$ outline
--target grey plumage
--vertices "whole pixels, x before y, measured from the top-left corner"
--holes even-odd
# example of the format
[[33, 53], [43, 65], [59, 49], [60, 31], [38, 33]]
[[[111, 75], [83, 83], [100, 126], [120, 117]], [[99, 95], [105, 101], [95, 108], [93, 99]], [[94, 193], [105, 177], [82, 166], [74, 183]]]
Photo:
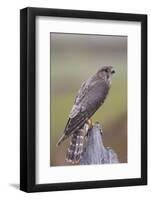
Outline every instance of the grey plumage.
[[81, 129], [75, 132], [71, 135], [71, 141], [68, 148], [66, 156], [66, 161], [73, 164], [73, 163], [77, 163], [79, 162], [81, 158], [81, 155], [83, 152], [84, 145], [83, 147], [84, 142], [85, 130], [83, 129]]
[[75, 101], [70, 113], [69, 112], [69, 117], [68, 121], [64, 130], [64, 134], [59, 140], [57, 144], [58, 145], [59, 145], [67, 138], [74, 133], [81, 129], [84, 125], [91, 117], [103, 103], [108, 93], [111, 83], [111, 78], [112, 74], [116, 71], [114, 71], [112, 66], [104, 66], [95, 74], [83, 83], [80, 88], [75, 99]]

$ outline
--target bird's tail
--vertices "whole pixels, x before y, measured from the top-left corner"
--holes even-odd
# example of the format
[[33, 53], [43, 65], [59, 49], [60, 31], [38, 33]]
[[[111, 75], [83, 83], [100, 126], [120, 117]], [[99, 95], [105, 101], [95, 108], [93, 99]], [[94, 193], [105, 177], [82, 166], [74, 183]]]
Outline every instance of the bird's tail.
[[81, 158], [82, 152], [83, 154], [84, 140], [84, 136], [85, 132], [84, 129], [81, 129], [72, 134], [71, 139], [70, 145], [67, 151], [66, 157], [66, 161], [70, 163], [75, 164], [79, 163], [79, 162]]
[[61, 136], [58, 141], [56, 145], [57, 146], [59, 146], [67, 137], [68, 139], [68, 136], [64, 134], [64, 135]]

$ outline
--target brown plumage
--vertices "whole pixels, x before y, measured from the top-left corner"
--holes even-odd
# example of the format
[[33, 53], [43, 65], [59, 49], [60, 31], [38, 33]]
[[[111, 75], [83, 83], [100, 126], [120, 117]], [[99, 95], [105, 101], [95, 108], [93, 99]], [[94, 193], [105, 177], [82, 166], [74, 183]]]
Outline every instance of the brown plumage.
[[83, 152], [84, 136], [85, 132], [84, 129], [79, 129], [78, 131], [73, 133], [71, 136], [71, 141], [67, 151], [66, 157], [66, 161], [72, 163], [72, 164], [77, 163], [80, 161], [82, 152]]
[[73, 106], [71, 112], [70, 112], [68, 121], [64, 130], [64, 134], [59, 140], [57, 144], [58, 145], [59, 145], [67, 138], [72, 135], [78, 135], [80, 131], [81, 127], [82, 129], [86, 123], [93, 115], [103, 103], [108, 93], [111, 83], [111, 78], [112, 74], [116, 71], [114, 71], [112, 66], [105, 66], [100, 69], [99, 69], [97, 73], [84, 82], [81, 86], [78, 92]]

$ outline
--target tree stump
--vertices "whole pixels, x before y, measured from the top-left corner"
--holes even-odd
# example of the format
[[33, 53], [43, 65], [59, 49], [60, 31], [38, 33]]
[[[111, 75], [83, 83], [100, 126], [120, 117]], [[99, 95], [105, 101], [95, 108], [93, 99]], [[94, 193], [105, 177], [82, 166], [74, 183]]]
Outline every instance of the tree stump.
[[102, 130], [101, 126], [97, 121], [94, 126], [88, 132], [88, 137], [87, 142], [84, 148], [84, 150], [82, 154], [82, 156], [79, 163], [81, 165], [99, 164], [106, 164], [119, 163], [119, 161], [116, 153], [112, 149], [108, 147], [104, 147], [103, 141], [102, 138]]

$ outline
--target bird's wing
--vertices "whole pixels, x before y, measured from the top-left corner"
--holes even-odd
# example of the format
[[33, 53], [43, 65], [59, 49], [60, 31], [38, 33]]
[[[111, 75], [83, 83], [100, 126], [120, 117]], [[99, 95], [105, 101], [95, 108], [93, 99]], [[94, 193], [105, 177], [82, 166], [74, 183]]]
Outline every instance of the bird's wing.
[[[73, 118], [79, 113], [81, 109], [81, 105], [80, 103], [84, 97], [85, 97], [88, 92], [89, 86], [89, 80], [88, 80], [84, 82], [83, 83], [80, 88], [77, 94], [75, 99], [74, 104], [69, 114], [69, 118]], [[83, 109], [84, 111], [84, 108]]]
[[102, 82], [98, 81], [95, 81], [89, 80], [82, 84], [82, 85], [76, 97], [75, 102], [71, 111], [69, 115], [69, 119], [66, 126], [64, 131], [65, 135], [69, 135], [81, 128], [86, 122], [96, 111], [104, 101], [109, 89], [108, 85], [103, 81]]

